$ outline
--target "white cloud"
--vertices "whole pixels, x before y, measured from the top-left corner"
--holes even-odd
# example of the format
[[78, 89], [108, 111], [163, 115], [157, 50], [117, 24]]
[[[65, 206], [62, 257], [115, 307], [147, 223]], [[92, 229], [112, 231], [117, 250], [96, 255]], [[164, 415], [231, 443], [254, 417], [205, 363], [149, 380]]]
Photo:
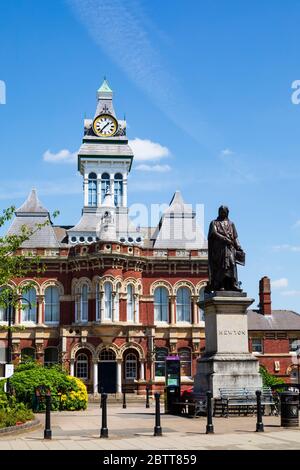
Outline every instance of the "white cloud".
[[283, 296], [287, 296], [291, 297], [300, 296], [300, 290], [291, 290], [289, 291], [285, 291], [281, 292], [282, 297]]
[[273, 246], [273, 250], [278, 252], [281, 251], [299, 252], [300, 252], [300, 245], [295, 245], [284, 244], [280, 245], [277, 245]]
[[231, 149], [227, 148], [225, 150], [224, 148], [221, 152], [221, 155], [226, 156], [231, 155], [235, 154], [234, 153]]
[[288, 279], [286, 278], [280, 278], [280, 279], [272, 281], [271, 280], [271, 285], [273, 289], [279, 289], [284, 288], [288, 286]]
[[168, 148], [150, 140], [145, 139], [136, 138], [132, 140], [129, 140], [129, 144], [133, 150], [134, 156], [135, 161], [157, 161], [170, 155], [170, 152]]
[[226, 149], [221, 150], [218, 156], [224, 166], [224, 169], [222, 173], [222, 178], [226, 177], [230, 178], [231, 182], [240, 183], [253, 183], [257, 182], [257, 178], [253, 171], [249, 167], [249, 159], [242, 155], [239, 155], [235, 152], [228, 148], [224, 148]]
[[[199, 114], [199, 109], [195, 108], [191, 91], [184, 89], [176, 73], [168, 68], [169, 61], [168, 54], [162, 52], [161, 44], [164, 39], [165, 33], [161, 34], [148, 14], [147, 2], [143, 2], [136, 0], [66, 0], [75, 14], [86, 28], [91, 37], [102, 50], [136, 86], [140, 88], [160, 110], [181, 129], [198, 141], [210, 147], [217, 137], [217, 132], [208, 126], [206, 119]], [[188, 108], [189, 114], [193, 119], [181, 119]]]
[[136, 167], [136, 170], [150, 172], [156, 172], [163, 173], [168, 172], [172, 169], [171, 168], [170, 166], [166, 164], [164, 165], [158, 165], [160, 164], [155, 165], [141, 164]]
[[43, 154], [43, 160], [47, 162], [56, 163], [72, 163], [76, 162], [77, 156], [77, 152], [73, 152], [73, 154], [70, 150], [66, 149], [62, 149], [56, 153], [52, 153], [49, 149]]
[[297, 220], [293, 226], [293, 228], [295, 228], [300, 227], [300, 220]]

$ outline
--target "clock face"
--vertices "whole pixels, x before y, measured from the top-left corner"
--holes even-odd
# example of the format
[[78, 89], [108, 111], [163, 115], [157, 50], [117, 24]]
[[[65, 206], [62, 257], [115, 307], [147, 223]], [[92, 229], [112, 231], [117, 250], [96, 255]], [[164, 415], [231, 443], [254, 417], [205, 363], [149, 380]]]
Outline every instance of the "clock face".
[[95, 118], [94, 122], [93, 123], [93, 129], [95, 134], [102, 137], [107, 137], [112, 136], [116, 133], [118, 125], [116, 119], [112, 116], [104, 114], [102, 114]]

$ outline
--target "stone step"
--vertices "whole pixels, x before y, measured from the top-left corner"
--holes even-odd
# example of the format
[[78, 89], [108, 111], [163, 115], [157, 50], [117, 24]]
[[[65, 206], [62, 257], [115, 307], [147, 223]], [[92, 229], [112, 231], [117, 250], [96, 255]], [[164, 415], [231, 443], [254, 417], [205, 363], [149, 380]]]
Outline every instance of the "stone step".
[[[132, 402], [141, 403], [146, 403], [146, 396], [142, 395], [128, 394], [126, 394], [126, 402], [129, 403], [129, 402], [134, 403]], [[107, 402], [110, 403], [122, 403], [123, 401], [123, 395], [121, 394], [117, 395], [113, 394], [108, 394]], [[90, 394], [92, 395], [88, 395], [88, 402], [91, 403], [100, 403], [100, 395], [94, 395]], [[154, 399], [150, 394], [150, 396], [150, 402], [155, 400]]]

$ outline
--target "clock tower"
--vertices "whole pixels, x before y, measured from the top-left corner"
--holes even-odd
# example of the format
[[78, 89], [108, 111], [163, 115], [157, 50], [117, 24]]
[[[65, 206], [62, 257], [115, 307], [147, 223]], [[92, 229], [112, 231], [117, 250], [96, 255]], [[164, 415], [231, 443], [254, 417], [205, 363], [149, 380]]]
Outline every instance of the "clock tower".
[[110, 227], [109, 234], [117, 241], [141, 244], [142, 238], [128, 218], [127, 195], [127, 178], [131, 168], [133, 157], [133, 153], [128, 143], [126, 132], [126, 121], [117, 119], [113, 104], [113, 92], [105, 78], [97, 93], [97, 104], [94, 119], [84, 119], [84, 136], [78, 155], [78, 169], [83, 177], [84, 204], [80, 221], [68, 231], [69, 240], [70, 244], [85, 243], [91, 243], [100, 239], [107, 239], [108, 234], [104, 235], [104, 224], [107, 220], [114, 221], [114, 227]]

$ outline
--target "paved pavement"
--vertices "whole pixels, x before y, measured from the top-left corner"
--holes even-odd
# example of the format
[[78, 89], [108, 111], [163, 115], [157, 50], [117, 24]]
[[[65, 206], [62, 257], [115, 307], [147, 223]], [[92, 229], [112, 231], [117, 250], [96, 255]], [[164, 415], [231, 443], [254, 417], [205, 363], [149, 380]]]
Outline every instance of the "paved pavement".
[[242, 417], [214, 418], [215, 435], [206, 435], [206, 417], [188, 418], [162, 414], [161, 421], [163, 437], [153, 437], [154, 421], [154, 405], [149, 409], [145, 409], [144, 404], [131, 403], [124, 411], [121, 404], [110, 405], [108, 411], [108, 417], [109, 439], [99, 439], [101, 417], [99, 404], [90, 404], [86, 411], [76, 412], [53, 412], [51, 416], [52, 424], [52, 441], [43, 440], [44, 415], [37, 415], [42, 423], [42, 428], [12, 436], [0, 436], [0, 450], [8, 449], [41, 450], [53, 449], [58, 450], [152, 450], [181, 450], [222, 449], [226, 450], [295, 449], [300, 449], [300, 428], [286, 429], [280, 427], [280, 417], [264, 417], [265, 433], [255, 433], [256, 417]]

